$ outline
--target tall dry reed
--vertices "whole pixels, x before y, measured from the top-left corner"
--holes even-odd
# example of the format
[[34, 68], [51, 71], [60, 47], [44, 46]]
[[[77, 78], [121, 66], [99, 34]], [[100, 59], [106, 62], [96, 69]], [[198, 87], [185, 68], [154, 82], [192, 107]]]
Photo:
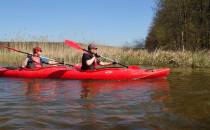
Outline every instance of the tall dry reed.
[[[98, 53], [106, 57], [108, 57], [112, 59], [115, 59], [120, 62], [124, 64], [131, 65], [140, 65], [161, 66], [165, 66], [188, 67], [195, 67], [193, 68], [202, 67], [210, 67], [210, 59], [209, 54], [204, 51], [197, 52], [183, 51], [176, 51], [178, 52], [169, 51], [157, 50], [153, 52], [149, 52], [146, 50], [141, 50], [120, 48], [104, 46], [99, 46], [98, 49]], [[7, 43], [3, 42], [5, 43], [0, 43], [0, 45], [2, 45], [17, 49], [23, 51], [31, 53], [32, 52], [32, 48], [38, 46], [42, 48], [43, 52], [42, 54], [47, 57], [58, 60], [60, 60], [64, 59], [65, 63], [74, 64], [81, 63], [81, 59], [82, 53], [80, 50], [77, 50], [67, 46], [63, 43], [50, 42], [9, 42]], [[13, 66], [21, 66], [22, 63], [26, 56], [27, 55], [19, 53], [8, 49], [0, 48], [0, 64], [8, 65]], [[82, 44], [81, 46], [84, 48], [87, 48], [87, 45]]]

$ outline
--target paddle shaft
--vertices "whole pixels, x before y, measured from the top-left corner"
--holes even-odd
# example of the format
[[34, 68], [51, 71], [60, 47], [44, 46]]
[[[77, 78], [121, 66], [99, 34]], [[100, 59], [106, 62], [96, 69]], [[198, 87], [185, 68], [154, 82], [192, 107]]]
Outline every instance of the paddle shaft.
[[[0, 44], [0, 47], [9, 49], [10, 50], [11, 50], [21, 53], [29, 55], [33, 56], [32, 55], [32, 54], [25, 52], [12, 48], [5, 46], [1, 46]], [[65, 64], [59, 61], [57, 61], [53, 59], [46, 57], [44, 58], [46, 58], [52, 61], [52, 60], [56, 62], [58, 62], [58, 64], [66, 65], [70, 66], [74, 66], [70, 64]], [[43, 56], [38, 56], [41, 58]]]
[[10, 50], [11, 50], [25, 54], [29, 55], [33, 55], [32, 54], [25, 52], [12, 48], [6, 46], [2, 46], [2, 44], [0, 47], [9, 49]]

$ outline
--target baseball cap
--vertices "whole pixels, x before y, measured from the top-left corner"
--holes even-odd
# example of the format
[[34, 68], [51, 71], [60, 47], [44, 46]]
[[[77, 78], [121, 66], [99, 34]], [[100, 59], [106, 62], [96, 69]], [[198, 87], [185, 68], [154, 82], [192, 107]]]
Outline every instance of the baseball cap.
[[88, 50], [95, 49], [97, 49], [96, 45], [93, 43], [92, 43], [88, 45]]

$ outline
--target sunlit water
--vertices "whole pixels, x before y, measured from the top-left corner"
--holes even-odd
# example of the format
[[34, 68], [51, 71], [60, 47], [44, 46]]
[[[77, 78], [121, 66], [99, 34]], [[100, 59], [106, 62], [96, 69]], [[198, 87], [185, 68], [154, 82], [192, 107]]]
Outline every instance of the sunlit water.
[[206, 70], [187, 70], [173, 69], [168, 79], [139, 80], [137, 81], [92, 81], [70, 80], [34, 79], [0, 78], [0, 130], [27, 130], [31, 129], [36, 130], [42, 129], [47, 130], [131, 130], [210, 130], [210, 71]]

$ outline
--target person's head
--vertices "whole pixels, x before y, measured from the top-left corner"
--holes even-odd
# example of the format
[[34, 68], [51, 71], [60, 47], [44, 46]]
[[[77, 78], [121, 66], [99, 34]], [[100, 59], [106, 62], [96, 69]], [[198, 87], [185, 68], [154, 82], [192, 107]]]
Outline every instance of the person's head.
[[97, 48], [95, 44], [93, 43], [92, 43], [88, 45], [88, 51], [93, 52], [97, 50]]
[[41, 54], [42, 50], [40, 47], [37, 47], [33, 48], [33, 54], [40, 56], [39, 55]]

